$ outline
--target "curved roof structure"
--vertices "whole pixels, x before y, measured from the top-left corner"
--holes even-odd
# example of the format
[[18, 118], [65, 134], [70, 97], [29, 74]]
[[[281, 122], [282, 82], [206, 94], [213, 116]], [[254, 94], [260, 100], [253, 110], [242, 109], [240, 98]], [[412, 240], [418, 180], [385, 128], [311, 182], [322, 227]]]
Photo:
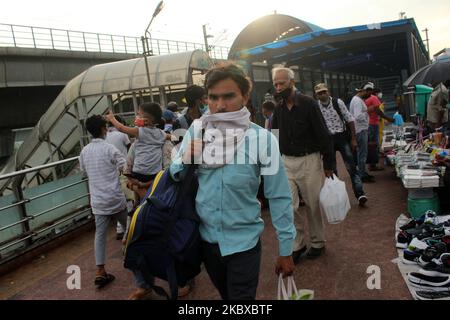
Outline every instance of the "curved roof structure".
[[265, 16], [254, 21], [248, 25], [242, 30], [233, 43], [228, 56], [229, 59], [233, 58], [235, 53], [243, 50], [252, 48], [257, 46], [297, 35], [322, 30], [323, 29], [315, 25], [287, 15], [279, 14], [273, 14]]
[[[106, 95], [136, 92], [145, 90], [149, 88], [147, 78], [144, 57], [133, 59], [93, 66], [71, 80], [67, 84], [42, 117], [27, 138], [7, 163], [0, 174], [5, 174], [19, 170], [44, 164], [51, 160], [49, 149], [49, 143], [56, 152], [61, 160], [69, 154], [82, 138], [82, 134], [79, 129], [79, 119], [85, 119], [94, 114], [104, 114], [109, 107]], [[212, 66], [212, 62], [207, 53], [200, 50], [161, 56], [148, 57], [149, 72], [151, 77], [151, 85], [155, 88], [161, 86], [187, 84], [191, 82], [190, 75], [193, 70], [207, 70]], [[9, 179], [0, 180], [0, 192], [10, 183]], [[86, 105], [82, 106], [80, 99], [84, 99]], [[76, 102], [80, 102], [78, 107]]]

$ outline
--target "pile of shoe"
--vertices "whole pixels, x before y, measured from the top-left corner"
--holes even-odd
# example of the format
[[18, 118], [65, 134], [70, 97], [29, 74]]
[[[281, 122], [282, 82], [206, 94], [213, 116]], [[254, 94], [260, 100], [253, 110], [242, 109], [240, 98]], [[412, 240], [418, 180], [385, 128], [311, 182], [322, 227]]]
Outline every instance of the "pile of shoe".
[[417, 219], [413, 219], [401, 227], [397, 237], [397, 248], [403, 248], [403, 263], [420, 267], [416, 272], [410, 272], [408, 275], [408, 282], [415, 290], [416, 297], [421, 300], [450, 299], [450, 220], [439, 222], [439, 219], [433, 211], [429, 211]]

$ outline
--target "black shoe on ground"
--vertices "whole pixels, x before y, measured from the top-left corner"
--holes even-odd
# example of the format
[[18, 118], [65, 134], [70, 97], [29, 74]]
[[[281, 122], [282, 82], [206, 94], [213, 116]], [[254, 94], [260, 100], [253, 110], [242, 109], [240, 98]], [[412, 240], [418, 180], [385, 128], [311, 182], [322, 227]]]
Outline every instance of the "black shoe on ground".
[[124, 233], [117, 233], [116, 236], [116, 240], [122, 240], [124, 235]]
[[324, 253], [325, 249], [325, 247], [319, 248], [315, 248], [311, 247], [308, 251], [306, 255], [308, 259], [314, 259], [320, 256]]
[[304, 247], [298, 250], [294, 251], [293, 251], [292, 255], [294, 264], [297, 265], [300, 261], [301, 256], [306, 252], [307, 248], [305, 245]]
[[366, 196], [364, 195], [360, 195], [362, 196], [358, 197], [358, 202], [359, 206], [364, 206], [368, 200]]

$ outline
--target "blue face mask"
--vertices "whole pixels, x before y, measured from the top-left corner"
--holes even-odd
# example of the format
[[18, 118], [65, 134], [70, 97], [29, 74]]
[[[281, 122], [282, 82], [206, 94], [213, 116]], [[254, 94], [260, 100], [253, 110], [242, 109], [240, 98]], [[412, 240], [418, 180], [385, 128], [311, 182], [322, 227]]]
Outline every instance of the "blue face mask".
[[209, 109], [208, 105], [207, 104], [205, 105], [200, 106], [200, 112], [203, 114], [205, 114]]

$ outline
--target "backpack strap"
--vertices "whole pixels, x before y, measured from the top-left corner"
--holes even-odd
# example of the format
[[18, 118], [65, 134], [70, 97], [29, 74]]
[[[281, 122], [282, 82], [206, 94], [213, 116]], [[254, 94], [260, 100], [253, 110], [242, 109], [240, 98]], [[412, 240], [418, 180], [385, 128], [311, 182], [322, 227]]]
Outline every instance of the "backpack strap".
[[346, 125], [347, 127], [347, 123], [344, 118], [339, 105], [338, 100], [338, 99], [331, 97], [330, 98], [332, 102], [333, 107], [338, 114], [341, 120], [341, 121], [344, 125], [344, 131], [347, 130]]
[[[136, 224], [138, 216], [140, 212], [142, 205], [142, 203], [136, 210], [131, 220], [128, 232], [127, 239], [125, 247], [125, 253], [128, 246], [130, 244], [133, 237]], [[144, 201], [150, 197], [154, 192], [161, 178], [164, 173], [164, 170], [158, 173], [153, 182], [146, 195], [143, 199], [146, 199], [142, 201]]]

